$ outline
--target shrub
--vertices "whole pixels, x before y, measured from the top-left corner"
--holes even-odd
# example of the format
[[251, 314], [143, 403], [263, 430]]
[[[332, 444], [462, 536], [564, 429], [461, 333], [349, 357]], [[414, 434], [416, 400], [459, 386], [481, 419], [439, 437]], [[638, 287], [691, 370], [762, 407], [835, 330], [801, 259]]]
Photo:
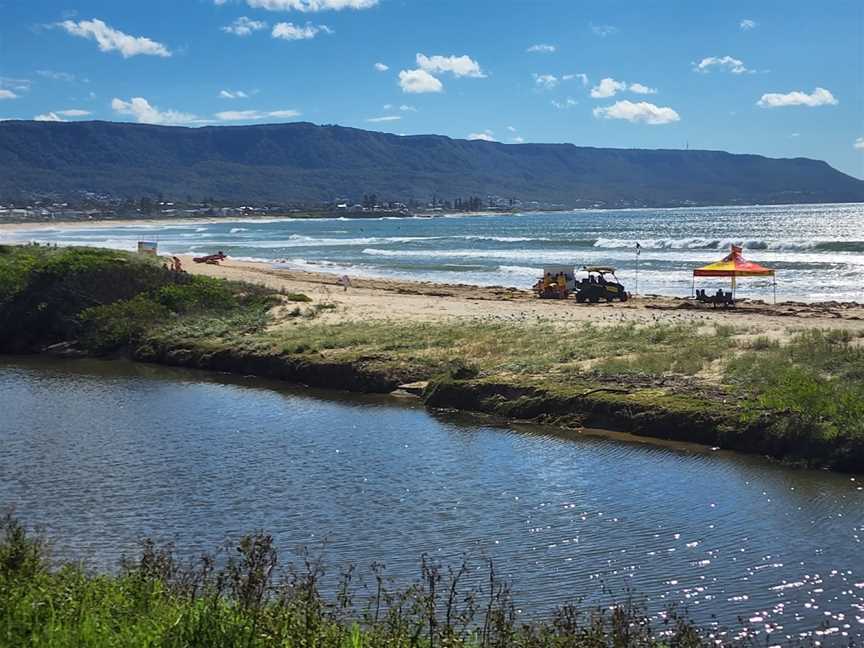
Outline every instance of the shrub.
[[237, 305], [237, 300], [233, 292], [225, 282], [213, 278], [196, 276], [190, 282], [183, 284], [172, 284], [161, 287], [156, 292], [155, 300], [172, 311], [179, 313], [184, 313], [199, 309], [229, 309]]
[[144, 295], [138, 295], [132, 299], [86, 309], [80, 315], [82, 333], [80, 341], [87, 350], [97, 354], [106, 353], [135, 342], [153, 325], [170, 317], [171, 313], [168, 308]]

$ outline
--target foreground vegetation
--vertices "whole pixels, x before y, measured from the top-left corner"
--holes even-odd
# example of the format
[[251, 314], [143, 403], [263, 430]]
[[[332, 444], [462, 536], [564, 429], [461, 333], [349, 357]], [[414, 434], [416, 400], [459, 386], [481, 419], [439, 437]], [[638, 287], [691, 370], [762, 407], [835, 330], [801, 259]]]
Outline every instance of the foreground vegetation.
[[424, 395], [431, 406], [451, 407], [568, 425], [611, 427], [640, 434], [700, 442], [765, 454], [807, 465], [864, 472], [864, 347], [861, 340], [844, 331], [803, 330], [782, 343], [727, 326], [686, 324], [620, 325], [566, 331], [554, 323], [455, 322], [418, 324], [393, 321], [332, 322], [320, 316], [334, 306], [325, 300], [164, 270], [156, 260], [109, 250], [0, 247], [0, 352], [59, 351], [67, 355], [127, 353], [140, 360], [262, 375], [331, 388], [387, 392], [406, 382], [431, 381]]
[[171, 548], [144, 541], [137, 558], [124, 560], [117, 575], [95, 575], [76, 565], [51, 566], [44, 538], [30, 534], [9, 514], [0, 519], [0, 646], [89, 647], [290, 647], [294, 648], [433, 647], [615, 648], [673, 646], [683, 648], [712, 645], [758, 645], [741, 639], [747, 632], [736, 632], [734, 642], [721, 630], [702, 631], [671, 608], [651, 619], [642, 604], [632, 596], [591, 608], [565, 603], [552, 612], [548, 621], [521, 622], [516, 613], [509, 583], [498, 576], [490, 562], [481, 576], [467, 564], [447, 569], [423, 556], [418, 582], [398, 589], [387, 579], [383, 565], [373, 564], [366, 584], [352, 566], [328, 580], [321, 560], [303, 553], [301, 566], [281, 565], [271, 536], [261, 533], [245, 536], [219, 553], [184, 562], [176, 558]]

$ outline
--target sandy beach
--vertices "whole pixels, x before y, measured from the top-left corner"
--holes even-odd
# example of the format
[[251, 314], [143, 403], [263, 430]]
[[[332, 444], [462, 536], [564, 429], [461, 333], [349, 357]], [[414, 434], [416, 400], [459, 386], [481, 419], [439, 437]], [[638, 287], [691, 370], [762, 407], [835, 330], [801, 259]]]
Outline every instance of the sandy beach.
[[[804, 328], [833, 328], [864, 331], [864, 304], [849, 302], [806, 303], [790, 301], [773, 304], [755, 300], [741, 300], [735, 309], [712, 308], [681, 297], [641, 295], [623, 304], [578, 304], [574, 301], [539, 300], [530, 291], [509, 287], [481, 287], [465, 284], [441, 284], [405, 280], [350, 277], [351, 285], [346, 292], [335, 274], [276, 268], [270, 264], [228, 259], [219, 266], [193, 263], [192, 256], [181, 256], [184, 270], [192, 273], [260, 284], [279, 290], [308, 294], [315, 302], [332, 304], [336, 307], [319, 313], [319, 321], [339, 322], [389, 319], [422, 322], [463, 320], [472, 321], [548, 322], [577, 327], [589, 323], [602, 326], [626, 323], [721, 323], [733, 325], [754, 335], [764, 335], [782, 340]], [[38, 223], [0, 223], [0, 244], [5, 232], [76, 229], [81, 227], [104, 228], [219, 223], [221, 218], [163, 220], [150, 219]]]
[[611, 325], [632, 322], [640, 324], [663, 323], [696, 323], [734, 325], [752, 334], [784, 339], [790, 334], [806, 328], [834, 328], [864, 331], [864, 305], [853, 303], [813, 303], [783, 302], [775, 305], [756, 301], [743, 301], [734, 309], [718, 309], [681, 298], [657, 296], [640, 296], [622, 304], [578, 304], [572, 299], [564, 301], [538, 299], [529, 291], [503, 287], [483, 287], [383, 279], [351, 278], [351, 286], [345, 291], [336, 275], [274, 268], [269, 264], [227, 260], [220, 265], [198, 264], [187, 256], [181, 257], [184, 269], [192, 273], [264, 285], [274, 289], [307, 294], [316, 302], [328, 302], [336, 307], [318, 315], [321, 321], [363, 321], [373, 319], [385, 319], [421, 322], [462, 320], [469, 321], [551, 322], [576, 329], [584, 324]]

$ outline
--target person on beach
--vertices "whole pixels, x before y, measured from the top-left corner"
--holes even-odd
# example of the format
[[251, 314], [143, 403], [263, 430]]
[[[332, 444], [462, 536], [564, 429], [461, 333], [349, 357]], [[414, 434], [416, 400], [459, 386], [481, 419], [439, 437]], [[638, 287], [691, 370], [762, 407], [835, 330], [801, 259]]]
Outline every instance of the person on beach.
[[351, 285], [350, 279], [347, 275], [343, 275], [339, 278], [339, 282], [343, 287], [343, 291], [346, 292]]

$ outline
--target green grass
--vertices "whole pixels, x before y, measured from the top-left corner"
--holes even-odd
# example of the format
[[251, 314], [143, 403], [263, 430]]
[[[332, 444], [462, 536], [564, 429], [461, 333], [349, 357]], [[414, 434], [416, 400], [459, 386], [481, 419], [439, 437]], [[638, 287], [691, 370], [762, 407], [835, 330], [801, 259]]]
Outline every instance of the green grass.
[[315, 323], [282, 329], [270, 336], [270, 343], [288, 353], [298, 353], [348, 359], [357, 357], [386, 356], [398, 360], [410, 359], [428, 367], [431, 372], [457, 359], [481, 373], [533, 375], [555, 372], [559, 376], [577, 377], [586, 373], [585, 362], [598, 361], [592, 365], [597, 371], [610, 374], [637, 373], [651, 375], [672, 371], [693, 375], [730, 349], [732, 331], [725, 330], [700, 333], [696, 326], [626, 325], [607, 327], [584, 326], [571, 332], [553, 324], [471, 323], [409, 323], [380, 320], [331, 324]]
[[864, 442], [864, 349], [848, 331], [816, 329], [797, 333], [788, 344], [761, 345], [760, 350], [742, 354], [727, 366], [726, 377], [741, 395], [747, 416], [753, 418], [765, 410], [786, 415], [776, 423], [777, 431], [785, 436], [802, 436], [820, 439], [843, 439]]
[[124, 561], [115, 575], [95, 574], [73, 565], [51, 566], [43, 539], [28, 533], [12, 516], [0, 517], [0, 646], [38, 646], [46, 648], [161, 647], [297, 647], [320, 648], [437, 647], [615, 648], [677, 646], [681, 648], [709, 645], [708, 635], [670, 608], [666, 622], [650, 620], [641, 601], [630, 593], [618, 598], [605, 591], [604, 604], [596, 608], [563, 603], [542, 621], [524, 622], [517, 616], [509, 582], [499, 577], [489, 562], [478, 580], [475, 565], [465, 563], [450, 569], [421, 556], [416, 583], [394, 588], [382, 565], [373, 565], [364, 585], [353, 567], [343, 568], [335, 587], [321, 588], [326, 569], [320, 558], [303, 552], [300, 566], [282, 565], [272, 537], [263, 533], [244, 536], [222, 554], [206, 555], [188, 563], [178, 560], [171, 549], [145, 540], [137, 557]]

